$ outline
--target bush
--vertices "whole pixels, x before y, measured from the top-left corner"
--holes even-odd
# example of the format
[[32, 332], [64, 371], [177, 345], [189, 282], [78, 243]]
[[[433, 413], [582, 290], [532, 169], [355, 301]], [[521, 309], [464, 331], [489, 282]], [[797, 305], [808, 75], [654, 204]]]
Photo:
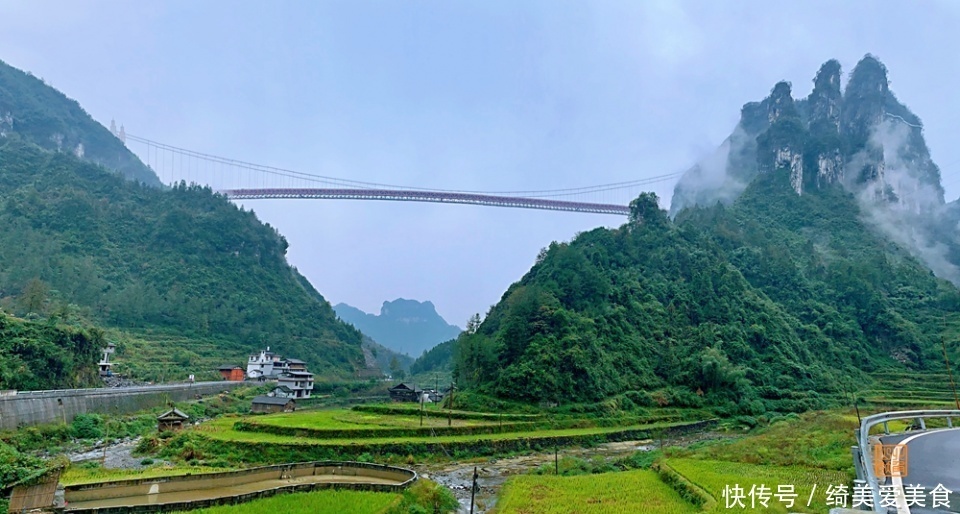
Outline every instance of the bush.
[[74, 419], [71, 425], [72, 433], [73, 437], [80, 439], [100, 439], [103, 435], [103, 420], [99, 415], [91, 414], [79, 414]]
[[150, 458], [145, 458], [140, 461], [140, 465], [145, 466], [149, 466], [153, 464], [154, 464], [154, 460]]
[[388, 514], [434, 514], [454, 512], [460, 507], [458, 501], [448, 489], [429, 480], [421, 479], [404, 491], [400, 503], [388, 510]]

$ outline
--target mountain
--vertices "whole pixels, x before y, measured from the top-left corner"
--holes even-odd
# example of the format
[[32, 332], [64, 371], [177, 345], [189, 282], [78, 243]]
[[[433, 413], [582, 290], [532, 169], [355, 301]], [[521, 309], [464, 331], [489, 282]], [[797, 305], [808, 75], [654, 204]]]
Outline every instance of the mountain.
[[363, 336], [363, 349], [369, 374], [378, 376], [405, 374], [415, 360], [411, 357], [403, 353], [396, 352], [378, 343], [368, 336]]
[[709, 405], [721, 412], [755, 414], [770, 410], [811, 409], [870, 380], [867, 373], [883, 369], [943, 369], [938, 343], [946, 321], [957, 322], [960, 292], [950, 281], [957, 264], [956, 204], [944, 204], [937, 166], [929, 158], [919, 121], [889, 90], [884, 66], [869, 55], [856, 66], [844, 91], [840, 90], [840, 63], [827, 61], [816, 76], [814, 90], [806, 99], [793, 100], [789, 83], [779, 82], [766, 99], [744, 105], [741, 121], [716, 154], [693, 167], [676, 186], [672, 217], [659, 208], [657, 196], [647, 192], [631, 203], [630, 221], [617, 229], [599, 228], [579, 235], [569, 243], [552, 243], [520, 281], [512, 285], [476, 330], [469, 330], [457, 342], [454, 361], [458, 384], [482, 393], [533, 402], [611, 401], [618, 405]]
[[436, 345], [455, 337], [460, 333], [460, 328], [449, 324], [437, 313], [433, 304], [429, 301], [422, 302], [402, 299], [391, 301], [384, 301], [379, 315], [370, 314], [344, 303], [335, 304], [334, 309], [341, 320], [351, 324], [377, 342], [395, 351], [413, 356], [417, 356]]
[[12, 67], [0, 60], [0, 137], [15, 133], [23, 140], [48, 150], [73, 154], [87, 161], [102, 165], [119, 173], [128, 178], [152, 186], [159, 186], [160, 182], [156, 175], [131, 152], [107, 129], [98, 123], [76, 102], [32, 75]]
[[[127, 180], [146, 168], [138, 164], [118, 173], [88, 160], [103, 135], [111, 133], [82, 115], [78, 106], [44, 84], [4, 69], [0, 79], [0, 99], [16, 107], [13, 127], [0, 138], [0, 232], [0, 306], [9, 313], [59, 319], [74, 319], [139, 334], [136, 348], [118, 339], [117, 359], [131, 363], [148, 357], [142, 345], [154, 339], [181, 345], [174, 360], [149, 363], [156, 372], [181, 370], [196, 365], [200, 356], [190, 348], [202, 347], [208, 355], [223, 347], [223, 356], [240, 356], [268, 345], [280, 354], [305, 360], [314, 373], [350, 377], [363, 363], [360, 332], [339, 321], [327, 301], [286, 260], [287, 241], [276, 230], [208, 188], [182, 183], [170, 189], [148, 186], [149, 180]], [[90, 148], [83, 156], [48, 146], [41, 135], [59, 130]], [[101, 148], [132, 157], [115, 138]], [[34, 113], [22, 106], [43, 106], [45, 110]]]

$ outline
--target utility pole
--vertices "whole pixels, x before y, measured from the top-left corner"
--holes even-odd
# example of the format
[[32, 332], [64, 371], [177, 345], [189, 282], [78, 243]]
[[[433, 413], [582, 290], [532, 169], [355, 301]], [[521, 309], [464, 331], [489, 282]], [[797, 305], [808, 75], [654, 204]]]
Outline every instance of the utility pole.
[[955, 404], [958, 410], [960, 410], [960, 398], [958, 395], [951, 366], [950, 365], [947, 352], [946, 351], [945, 340], [943, 335], [941, 335], [941, 341], [942, 349], [944, 357], [950, 380], [951, 387], [955, 398]]
[[424, 426], [423, 425], [423, 417], [424, 397], [424, 393], [422, 390], [420, 393], [420, 427]]
[[474, 469], [471, 491], [470, 514], [474, 514], [474, 507], [475, 495], [477, 488], [477, 481], [478, 477], [477, 468], [476, 466]]

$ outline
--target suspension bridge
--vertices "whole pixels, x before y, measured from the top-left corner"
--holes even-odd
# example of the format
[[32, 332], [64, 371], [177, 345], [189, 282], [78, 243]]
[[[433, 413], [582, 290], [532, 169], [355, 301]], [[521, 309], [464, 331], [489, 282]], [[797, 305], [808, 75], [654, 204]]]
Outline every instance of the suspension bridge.
[[127, 133], [123, 137], [128, 146], [133, 143], [139, 156], [158, 176], [163, 183], [170, 185], [182, 182], [205, 185], [235, 200], [280, 199], [373, 200], [445, 203], [621, 215], [629, 214], [628, 202], [654, 183], [675, 180], [683, 173], [672, 173], [628, 181], [565, 189], [514, 191], [474, 191], [426, 188], [352, 180], [252, 163], [174, 146]]

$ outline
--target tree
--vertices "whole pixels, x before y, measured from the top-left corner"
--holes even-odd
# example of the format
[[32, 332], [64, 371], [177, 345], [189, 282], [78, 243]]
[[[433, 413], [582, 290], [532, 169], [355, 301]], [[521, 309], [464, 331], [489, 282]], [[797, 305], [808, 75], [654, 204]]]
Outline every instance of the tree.
[[33, 313], [42, 314], [45, 310], [49, 288], [46, 283], [35, 277], [27, 283], [21, 295], [21, 303], [26, 310]]
[[401, 364], [395, 355], [391, 357], [389, 365], [392, 374], [396, 379], [401, 380], [405, 379], [406, 374]]
[[475, 334], [479, 328], [481, 321], [479, 314], [476, 313], [470, 317], [466, 325], [465, 332], [468, 334]]
[[651, 224], [660, 225], [665, 224], [667, 220], [667, 213], [659, 208], [659, 198], [654, 192], [645, 192], [640, 194], [637, 198], [630, 202], [630, 212], [629, 219], [632, 224]]

